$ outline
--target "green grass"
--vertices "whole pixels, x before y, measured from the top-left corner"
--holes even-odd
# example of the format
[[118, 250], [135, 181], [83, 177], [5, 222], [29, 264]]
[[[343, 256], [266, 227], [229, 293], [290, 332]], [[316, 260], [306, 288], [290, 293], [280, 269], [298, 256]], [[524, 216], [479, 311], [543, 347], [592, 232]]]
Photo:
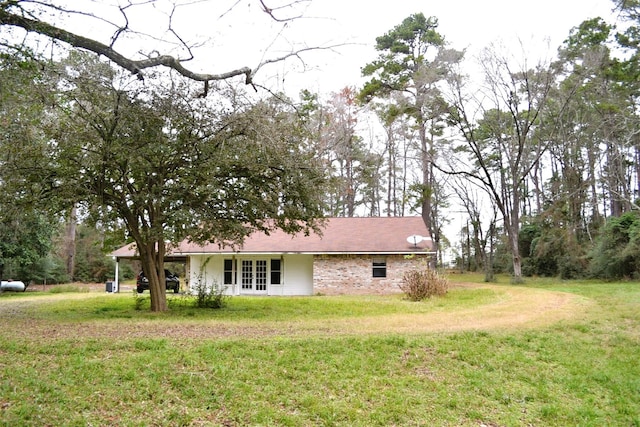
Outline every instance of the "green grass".
[[[483, 289], [454, 289], [447, 297], [413, 304], [398, 297], [342, 297], [232, 298], [225, 310], [195, 310], [177, 297], [169, 313], [155, 314], [135, 309], [132, 295], [60, 294], [46, 299], [22, 294], [0, 299], [0, 317], [5, 325], [0, 333], [0, 425], [245, 426], [558, 426], [640, 426], [640, 283], [556, 282], [530, 279], [521, 287], [524, 293], [531, 288], [573, 293], [594, 302], [572, 317], [546, 326], [426, 333], [418, 331], [371, 333], [366, 330], [342, 330], [346, 325], [384, 323], [403, 315], [416, 319], [490, 307], [504, 296], [500, 286]], [[165, 330], [203, 331], [207, 328], [237, 328], [237, 333], [211, 338], [199, 338], [197, 334], [137, 334], [138, 328], [161, 327]], [[276, 328], [280, 333], [264, 333], [263, 327]], [[313, 333], [292, 333], [307, 328]], [[96, 335], [86, 330], [103, 331]]]
[[[452, 289], [447, 296], [416, 303], [403, 299], [401, 295], [381, 296], [352, 296], [276, 297], [234, 297], [229, 299], [225, 308], [220, 310], [197, 309], [193, 305], [193, 298], [180, 295], [166, 294], [170, 310], [165, 313], [149, 313], [150, 300], [148, 295], [104, 294], [98, 293], [77, 298], [66, 297], [62, 295], [57, 299], [50, 299], [31, 306], [24, 314], [30, 318], [45, 319], [52, 321], [81, 321], [126, 318], [174, 320], [189, 320], [216, 319], [228, 321], [268, 321], [273, 322], [315, 319], [315, 320], [413, 313], [427, 313], [439, 310], [467, 308], [489, 303], [499, 298], [501, 292], [491, 289], [469, 289], [463, 290]], [[43, 294], [34, 294], [33, 298], [42, 298]], [[16, 297], [23, 294], [11, 294]]]
[[50, 293], [76, 293], [74, 292], [80, 293], [89, 292], [88, 288], [83, 288], [78, 286], [72, 285], [57, 285], [52, 287], [47, 291]]

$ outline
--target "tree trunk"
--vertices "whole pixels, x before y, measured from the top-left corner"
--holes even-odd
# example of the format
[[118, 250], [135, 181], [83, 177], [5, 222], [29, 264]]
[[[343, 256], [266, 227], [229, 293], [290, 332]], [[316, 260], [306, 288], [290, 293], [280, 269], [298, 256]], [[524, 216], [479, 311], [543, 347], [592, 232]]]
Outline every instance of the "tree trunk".
[[516, 284], [522, 283], [522, 260], [519, 247], [519, 216], [517, 216], [517, 221], [514, 217], [513, 222], [507, 225], [507, 230], [509, 245], [512, 254], [513, 272], [512, 282]]
[[77, 209], [75, 205], [71, 208], [65, 229], [64, 247], [65, 255], [65, 266], [68, 277], [73, 281], [75, 274], [75, 264], [76, 242], [77, 211]]
[[168, 310], [166, 298], [166, 290], [164, 285], [165, 281], [164, 272], [163, 270], [159, 273], [153, 274], [149, 279], [149, 287], [151, 299], [151, 311], [156, 312], [163, 312]]
[[163, 312], [168, 310], [166, 296], [164, 266], [165, 245], [163, 241], [148, 243], [140, 252], [144, 274], [147, 278], [149, 282], [149, 288], [151, 303], [150, 311], [157, 312]]
[[[433, 170], [431, 162], [430, 153], [431, 144], [426, 135], [426, 124], [422, 118], [419, 121], [419, 135], [421, 147], [422, 188], [422, 198], [421, 215], [426, 227], [432, 238], [435, 246], [437, 243], [434, 238], [434, 234], [432, 216], [432, 176]], [[437, 251], [436, 247], [433, 249]]]
[[493, 282], [494, 280], [493, 262], [494, 256], [494, 250], [495, 228], [495, 213], [494, 218], [491, 223], [489, 227], [489, 253], [486, 253], [486, 247], [484, 251], [485, 257], [485, 261], [484, 265], [485, 271], [485, 282]]
[[640, 194], [640, 143], [636, 143], [634, 146], [635, 152], [635, 169], [636, 185], [635, 192], [632, 194]]
[[396, 183], [395, 176], [396, 172], [395, 165], [395, 153], [392, 129], [392, 124], [389, 124], [386, 129], [387, 135], [387, 145], [388, 163], [387, 178], [388, 182], [387, 189], [387, 216], [396, 216]]
[[486, 241], [483, 237], [482, 227], [479, 216], [474, 218], [472, 222], [473, 230], [473, 236], [472, 243], [474, 248], [475, 270], [478, 271], [485, 268]]

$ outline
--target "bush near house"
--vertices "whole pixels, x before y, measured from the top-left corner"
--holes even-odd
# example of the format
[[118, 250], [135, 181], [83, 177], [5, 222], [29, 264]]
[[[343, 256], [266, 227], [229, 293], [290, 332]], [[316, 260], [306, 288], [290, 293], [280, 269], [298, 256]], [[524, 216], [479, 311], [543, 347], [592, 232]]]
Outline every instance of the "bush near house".
[[438, 296], [445, 295], [448, 290], [448, 280], [440, 275], [436, 270], [424, 266], [423, 268], [411, 270], [404, 273], [402, 282], [399, 287], [405, 294], [408, 299], [412, 301], [420, 301], [433, 296]]
[[225, 307], [230, 296], [224, 294], [224, 287], [216, 283], [209, 287], [202, 280], [198, 280], [195, 286], [195, 291], [194, 306], [198, 308], [206, 308], [219, 309]]

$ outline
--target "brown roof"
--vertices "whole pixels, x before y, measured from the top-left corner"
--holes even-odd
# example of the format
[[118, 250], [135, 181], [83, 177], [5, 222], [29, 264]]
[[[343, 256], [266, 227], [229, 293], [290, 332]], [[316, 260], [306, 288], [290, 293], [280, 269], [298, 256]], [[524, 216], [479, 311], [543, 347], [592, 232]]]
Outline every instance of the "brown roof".
[[[201, 245], [184, 241], [178, 247], [171, 251], [173, 255], [182, 255], [212, 253], [327, 253], [377, 253], [382, 254], [432, 251], [433, 246], [427, 229], [421, 217], [342, 217], [338, 218], [328, 218], [321, 236], [314, 234], [307, 236], [300, 234], [291, 236], [278, 229], [269, 235], [259, 232], [249, 236], [240, 248], [220, 247], [216, 244]], [[131, 256], [136, 247], [129, 245], [112, 252], [111, 256], [124, 257]], [[416, 235], [427, 238], [416, 244], [409, 243], [406, 238]]]
[[417, 235], [425, 237], [430, 236], [421, 217], [341, 217], [327, 219], [326, 225], [321, 236], [314, 234], [307, 236], [300, 234], [291, 236], [277, 229], [269, 235], [257, 232], [249, 236], [241, 247], [236, 249], [220, 247], [216, 244], [199, 245], [194, 243], [183, 242], [174, 252], [182, 254], [203, 253], [227, 253], [231, 252], [254, 253], [407, 253], [432, 249], [431, 239], [426, 239], [416, 245], [407, 241], [408, 236]]
[[131, 243], [123, 246], [110, 253], [109, 255], [113, 257], [124, 258], [128, 258], [132, 257], [136, 255], [136, 245], [135, 243]]

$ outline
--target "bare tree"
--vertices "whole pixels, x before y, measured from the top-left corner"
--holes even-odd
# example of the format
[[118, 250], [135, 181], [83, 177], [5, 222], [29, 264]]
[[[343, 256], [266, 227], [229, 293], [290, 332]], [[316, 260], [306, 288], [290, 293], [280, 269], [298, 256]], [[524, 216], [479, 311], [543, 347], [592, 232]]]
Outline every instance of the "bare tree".
[[470, 265], [471, 257], [473, 257], [474, 263], [473, 268], [482, 269], [485, 274], [485, 281], [489, 282], [493, 280], [493, 265], [495, 230], [498, 212], [494, 203], [492, 209], [488, 209], [486, 205], [487, 200], [486, 193], [482, 194], [477, 191], [485, 192], [484, 190], [478, 187], [476, 182], [468, 180], [459, 176], [452, 180], [451, 186], [458, 197], [460, 203], [468, 216], [466, 230], [468, 239], [467, 248], [467, 254]]
[[315, 152], [325, 165], [326, 170], [330, 172], [331, 178], [329, 185], [324, 190], [328, 215], [336, 216], [378, 215], [381, 186], [381, 170], [384, 162], [382, 156], [376, 152], [371, 144], [367, 144], [364, 138], [358, 135], [358, 127], [362, 112], [362, 107], [356, 103], [354, 88], [346, 87], [338, 92], [333, 93], [325, 103], [318, 102], [318, 96], [305, 91], [301, 92], [305, 103], [298, 109], [302, 112], [307, 127], [313, 136], [312, 140]]
[[[105, 16], [96, 11], [100, 4], [93, 1], [74, 2], [74, 7], [81, 3], [80, 9], [68, 8], [62, 0], [45, 1], [33, 0], [0, 0], [0, 46], [16, 49], [32, 48], [25, 45], [25, 39], [11, 32], [9, 28], [20, 28], [29, 33], [38, 34], [73, 47], [93, 52], [109, 59], [119, 66], [144, 79], [146, 70], [161, 67], [169, 68], [190, 79], [204, 84], [203, 96], [208, 95], [210, 82], [225, 80], [243, 75], [245, 83], [255, 86], [254, 77], [263, 67], [292, 58], [300, 58], [304, 52], [321, 49], [332, 49], [338, 45], [313, 47], [307, 46], [293, 47], [287, 52], [276, 54], [272, 57], [264, 57], [254, 66], [231, 67], [217, 72], [199, 72], [184, 65], [194, 59], [194, 51], [203, 41], [189, 42], [178, 30], [177, 17], [181, 9], [208, 2], [180, 1], [168, 2], [141, 0], [130, 0], [123, 6], [113, 6]], [[244, 3], [255, 6], [270, 20], [279, 25], [283, 32], [289, 22], [301, 18], [304, 8], [311, 0], [282, 0], [265, 1], [237, 0], [223, 3], [216, 1], [216, 6], [225, 8], [222, 15], [228, 14]], [[143, 22], [135, 22], [135, 17], [145, 16], [144, 11], [158, 9], [161, 5], [165, 7], [166, 26], [163, 32], [165, 38], [161, 40], [137, 29]], [[84, 22], [85, 29], [97, 24], [110, 29], [111, 35], [104, 41], [68, 29], [72, 17]], [[145, 39], [147, 44], [136, 55], [127, 55], [117, 47], [131, 44], [132, 38]], [[158, 44], [179, 54], [162, 53], [155, 49]], [[225, 63], [224, 59], [216, 62]]]
[[461, 75], [451, 80], [453, 89], [451, 118], [465, 141], [458, 146], [457, 151], [468, 153], [468, 164], [460, 163], [455, 172], [475, 180], [483, 186], [502, 215], [512, 257], [514, 281], [519, 282], [522, 276], [522, 260], [518, 243], [523, 203], [526, 199], [525, 186], [533, 170], [546, 150], [546, 143], [538, 139], [535, 131], [553, 81], [553, 76], [550, 67], [540, 64], [530, 69], [525, 62], [517, 70], [513, 70], [513, 61], [494, 50], [485, 50], [481, 63], [485, 78], [484, 88], [479, 92], [485, 97], [473, 96]]

